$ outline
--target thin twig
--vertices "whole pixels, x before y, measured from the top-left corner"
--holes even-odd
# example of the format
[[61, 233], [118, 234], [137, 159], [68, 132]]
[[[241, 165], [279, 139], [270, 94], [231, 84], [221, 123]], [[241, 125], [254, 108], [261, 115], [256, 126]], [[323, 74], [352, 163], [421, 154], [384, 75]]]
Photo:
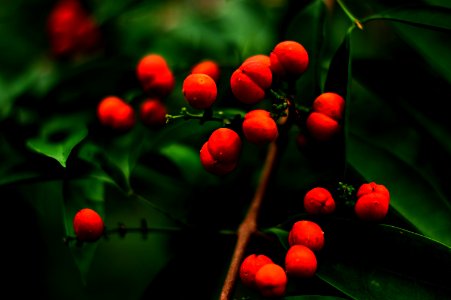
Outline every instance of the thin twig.
[[221, 300], [229, 300], [239, 271], [240, 264], [244, 256], [245, 250], [251, 238], [257, 231], [257, 221], [261, 204], [263, 199], [277, 158], [278, 146], [276, 142], [272, 142], [269, 146], [266, 158], [254, 197], [247, 212], [246, 216], [240, 225], [237, 234], [237, 242], [225, 280], [221, 294]]

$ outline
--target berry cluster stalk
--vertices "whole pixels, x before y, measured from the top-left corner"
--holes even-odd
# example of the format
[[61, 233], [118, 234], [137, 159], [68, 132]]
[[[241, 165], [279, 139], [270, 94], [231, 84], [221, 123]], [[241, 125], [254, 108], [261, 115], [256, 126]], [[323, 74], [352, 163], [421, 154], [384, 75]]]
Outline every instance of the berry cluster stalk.
[[263, 199], [273, 170], [275, 166], [276, 159], [278, 154], [278, 145], [276, 140], [269, 145], [266, 158], [255, 194], [245, 217], [239, 227], [237, 234], [237, 241], [226, 278], [221, 293], [221, 300], [229, 300], [231, 296], [239, 270], [240, 264], [244, 257], [245, 250], [251, 238], [257, 231], [257, 221], [261, 204]]

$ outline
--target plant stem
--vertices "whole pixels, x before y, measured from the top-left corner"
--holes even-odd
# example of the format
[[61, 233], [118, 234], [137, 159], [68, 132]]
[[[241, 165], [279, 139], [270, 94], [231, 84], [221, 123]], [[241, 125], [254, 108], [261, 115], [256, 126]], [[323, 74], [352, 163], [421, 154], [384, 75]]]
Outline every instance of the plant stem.
[[337, 0], [337, 2], [342, 9], [348, 17], [359, 29], [363, 30], [363, 26], [361, 22], [353, 15], [347, 7], [342, 1], [343, 0]]
[[243, 260], [245, 250], [252, 236], [257, 233], [257, 221], [261, 204], [268, 186], [269, 180], [273, 171], [278, 153], [278, 145], [276, 142], [272, 142], [269, 146], [265, 161], [255, 194], [248, 210], [246, 216], [240, 225], [237, 234], [237, 242], [225, 280], [221, 294], [221, 300], [229, 300], [237, 278], [241, 261]]

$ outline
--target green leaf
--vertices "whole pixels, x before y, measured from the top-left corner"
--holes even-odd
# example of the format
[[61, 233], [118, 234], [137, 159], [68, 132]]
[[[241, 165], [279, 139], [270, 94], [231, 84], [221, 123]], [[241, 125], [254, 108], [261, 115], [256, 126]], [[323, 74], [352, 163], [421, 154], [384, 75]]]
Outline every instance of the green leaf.
[[204, 170], [200, 162], [199, 151], [185, 145], [181, 144], [174, 143], [170, 143], [160, 148], [160, 153], [166, 157], [171, 161], [176, 164], [183, 175], [183, 178], [190, 183], [194, 183], [198, 181], [199, 177], [203, 175]]
[[451, 227], [451, 208], [442, 194], [438, 192], [434, 188], [419, 172], [389, 152], [354, 135], [350, 135], [347, 147], [347, 157], [350, 164], [353, 167], [369, 181], [375, 181], [386, 185], [391, 194], [391, 200], [390, 205], [421, 232], [425, 235], [447, 245], [451, 245], [451, 238], [449, 234]]
[[72, 116], [56, 117], [44, 124], [38, 137], [29, 139], [26, 143], [29, 148], [39, 153], [55, 159], [64, 167], [66, 167], [66, 162], [73, 148], [83, 140], [87, 136], [88, 132], [87, 128], [80, 122], [81, 117], [77, 115]]
[[334, 92], [340, 95], [344, 98], [347, 99], [350, 81], [350, 78], [352, 78], [351, 69], [351, 42], [350, 44], [351, 34], [354, 26], [350, 27], [341, 44], [336, 51], [329, 65], [326, 80], [324, 85], [323, 92]]
[[289, 232], [286, 230], [281, 228], [275, 227], [264, 229], [263, 232], [272, 234], [276, 236], [281, 244], [285, 249], [288, 249], [289, 247], [288, 240], [288, 236]]
[[99, 146], [92, 143], [87, 143], [82, 146], [78, 154], [80, 158], [96, 166], [104, 173], [105, 177], [101, 176], [107, 181], [112, 182], [118, 186], [121, 190], [127, 193], [131, 191], [129, 180], [129, 168], [127, 156], [125, 155], [120, 159], [113, 159], [106, 153], [104, 149]]
[[449, 21], [451, 18], [451, 9], [444, 7], [428, 5], [420, 5], [415, 5], [403, 6], [388, 10], [378, 14], [376, 14], [362, 20], [361, 23], [366, 23], [378, 20], [386, 20], [404, 23], [415, 26], [417, 26], [435, 30], [451, 31], [451, 22]]
[[390, 225], [364, 224], [360, 221], [356, 222], [331, 220], [320, 224], [325, 232], [326, 242], [325, 246], [318, 255], [318, 265], [317, 276], [335, 287], [353, 299], [384, 299], [388, 297], [392, 299], [449, 299], [451, 293], [448, 280], [451, 275], [451, 249], [442, 244], [420, 235]]

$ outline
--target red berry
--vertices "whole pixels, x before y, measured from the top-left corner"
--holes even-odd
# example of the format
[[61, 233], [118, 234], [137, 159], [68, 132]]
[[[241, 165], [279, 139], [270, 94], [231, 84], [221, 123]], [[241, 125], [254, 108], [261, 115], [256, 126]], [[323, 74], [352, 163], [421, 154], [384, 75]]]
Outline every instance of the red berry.
[[248, 141], [254, 144], [261, 145], [269, 143], [275, 140], [278, 136], [278, 129], [277, 124], [271, 116], [269, 112], [265, 110], [261, 109], [258, 109], [247, 112], [245, 116], [242, 125], [243, 133]]
[[303, 45], [295, 41], [284, 41], [277, 44], [272, 51], [270, 55], [271, 68], [274, 74], [276, 74], [281, 77], [286, 77], [297, 78], [305, 72], [309, 64], [308, 54], [306, 50]]
[[58, 56], [71, 56], [81, 54], [86, 54], [96, 49], [100, 41], [100, 32], [95, 21], [82, 6], [80, 2], [76, 0], [61, 0], [56, 3], [49, 15], [47, 22], [47, 29], [50, 40], [52, 53]]
[[137, 77], [143, 89], [149, 96], [163, 98], [167, 96], [172, 92], [175, 85], [175, 78], [164, 57], [158, 54], [151, 53], [141, 58], [137, 65], [136, 70]]
[[204, 74], [209, 75], [216, 83], [219, 79], [220, 75], [220, 68], [216, 61], [212, 60], [204, 60], [194, 65], [191, 69], [191, 74]]
[[316, 223], [312, 221], [306, 220], [301, 220], [294, 223], [289, 233], [288, 240], [290, 246], [297, 245], [303, 245], [309, 248], [314, 251], [318, 251], [322, 249], [325, 241], [324, 237], [324, 233], [321, 227]]
[[310, 134], [315, 140], [319, 141], [323, 141], [323, 142], [332, 140], [341, 130], [341, 125], [335, 120], [324, 114], [316, 112], [311, 112], [307, 118], [306, 123], [306, 127]]
[[242, 145], [241, 139], [237, 133], [233, 130], [228, 128], [219, 128], [214, 131], [210, 136], [208, 142], [208, 149], [214, 159], [220, 162], [234, 162], [238, 160]]
[[199, 73], [197, 74], [191, 74], [186, 77], [183, 83], [182, 92], [185, 98], [188, 102], [190, 106], [196, 109], [206, 109], [211, 107], [216, 100], [217, 96], [217, 87], [215, 82], [211, 76], [205, 74]]
[[248, 57], [243, 63], [243, 64], [249, 62], [260, 62], [265, 64], [268, 66], [270, 66], [270, 57], [267, 55], [262, 54], [258, 54]]
[[103, 220], [99, 214], [95, 211], [89, 208], [83, 208], [76, 213], [73, 220], [73, 226], [77, 239], [81, 241], [92, 242], [98, 240], [102, 235], [104, 231], [104, 224]]
[[232, 74], [230, 80], [230, 84], [233, 95], [240, 101], [247, 104], [256, 104], [262, 101], [266, 94], [266, 90], [272, 85], [272, 72], [268, 65], [260, 61], [251, 61], [249, 62], [245, 62], [237, 69]]
[[288, 250], [285, 257], [285, 268], [288, 276], [291, 276], [301, 278], [307, 278], [312, 277], [315, 275], [317, 268], [317, 259], [315, 253], [309, 248], [303, 245], [292, 245]]
[[354, 207], [355, 212], [358, 218], [365, 221], [379, 221], [383, 219], [387, 215], [389, 208], [390, 199], [390, 195], [388, 189], [384, 185], [375, 183], [374, 181], [369, 183], [365, 183], [360, 186], [357, 192], [357, 200]]
[[345, 105], [345, 101], [343, 97], [335, 93], [331, 92], [326, 92], [321, 94], [313, 101], [312, 106], [312, 110], [316, 112], [322, 113], [339, 122], [343, 117]]
[[261, 267], [257, 272], [255, 276], [255, 283], [260, 294], [265, 297], [280, 297], [284, 296], [286, 292], [287, 280], [287, 275], [284, 269], [280, 266], [274, 263], [268, 263]]
[[200, 159], [201, 163], [205, 170], [209, 172], [210, 173], [217, 175], [225, 175], [231, 172], [235, 169], [237, 165], [237, 161], [226, 162], [222, 162], [215, 159], [210, 152], [208, 148], [209, 141], [208, 143], [208, 141], [203, 144], [203, 145], [200, 151]]
[[332, 194], [326, 189], [322, 187], [315, 187], [307, 192], [304, 197], [304, 207], [307, 213], [312, 214], [329, 214], [334, 212], [336, 206]]
[[274, 262], [267, 256], [262, 254], [256, 255], [258, 254], [250, 254], [243, 260], [240, 266], [239, 273], [240, 278], [242, 283], [247, 287], [256, 288], [255, 277], [256, 274], [259, 269], [266, 264]]
[[135, 116], [133, 108], [128, 103], [124, 102], [121, 98], [114, 96], [107, 96], [100, 101], [97, 108], [97, 116], [101, 124], [112, 129], [120, 131], [127, 131], [131, 129], [135, 124]]
[[159, 127], [163, 126], [166, 122], [166, 118], [167, 110], [165, 104], [161, 100], [149, 98], [142, 102], [140, 108], [140, 118], [144, 124], [150, 127]]
[[343, 118], [345, 103], [344, 98], [337, 94], [329, 91], [318, 96], [312, 103], [312, 111], [307, 118], [306, 125], [309, 132], [312, 137], [319, 141], [326, 141], [330, 140], [340, 132], [341, 128], [340, 122]]

